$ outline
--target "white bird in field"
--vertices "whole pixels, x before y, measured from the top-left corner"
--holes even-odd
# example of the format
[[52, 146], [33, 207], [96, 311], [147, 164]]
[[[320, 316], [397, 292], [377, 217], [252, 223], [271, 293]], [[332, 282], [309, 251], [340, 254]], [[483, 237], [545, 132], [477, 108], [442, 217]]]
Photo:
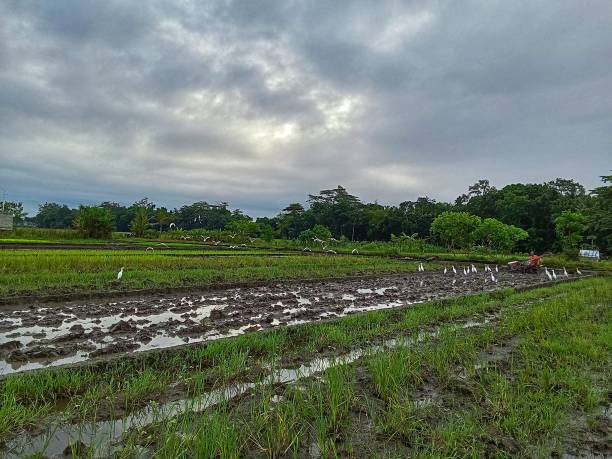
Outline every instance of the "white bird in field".
[[490, 273], [492, 282], [495, 282], [496, 284], [497, 280], [493, 274], [492, 272]]
[[556, 270], [552, 269], [552, 276], [554, 280], [557, 280], [557, 276], [555, 271]]
[[210, 240], [210, 236], [206, 236], [205, 238], [205, 236], [201, 236], [203, 240], [203, 242], [206, 242], [209, 238]]
[[456, 281], [456, 279], [453, 279], [452, 284], [453, 285], [455, 285]]
[[171, 229], [176, 227], [175, 223], [170, 223], [169, 228]]
[[324, 241], [317, 237], [316, 237], [312, 239], [314, 240], [312, 241], [319, 243], [323, 243]]
[[455, 267], [454, 266], [453, 264], [452, 269], [453, 273], [456, 274], [457, 274], [457, 271]]
[[150, 251], [148, 250], [152, 251], [155, 249], [152, 247], [147, 247], [145, 251]]
[[487, 265], [485, 265], [485, 272], [491, 272], [491, 268]]
[[303, 251], [306, 251], [311, 252], [311, 249], [309, 247], [305, 247], [304, 246]]
[[124, 267], [121, 267], [121, 268], [117, 275], [117, 280], [121, 280], [123, 275]]
[[495, 271], [498, 272], [499, 272], [498, 264], [497, 266], [496, 264]]
[[230, 238], [233, 239], [236, 237], [236, 234], [233, 234], [229, 235]]
[[338, 240], [332, 237], [331, 239], [330, 237], [330, 241], [334, 242], [338, 242]]
[[240, 247], [245, 247], [246, 249], [247, 245], [243, 243], [243, 244], [240, 245]]
[[568, 273], [565, 267], [563, 268], [564, 274], [565, 275], [563, 276], [568, 277]]
[[443, 270], [444, 274], [447, 274], [447, 269], [448, 268], [444, 267], [444, 272]]
[[582, 272], [578, 269], [576, 269], [576, 273], [579, 275], [582, 275]]
[[552, 276], [546, 267], [545, 268], [545, 273], [550, 281], [551, 279], [552, 281]]
[[464, 266], [463, 271], [464, 275], [468, 276], [466, 275], [468, 275], [468, 271]]
[[471, 267], [472, 273], [476, 273], [477, 271], [476, 267], [472, 264]]
[[337, 252], [333, 250], [329, 249], [330, 250], [326, 250], [326, 253], [336, 254]]
[[214, 244], [216, 246], [218, 246], [220, 243], [220, 241], [215, 241]]
[[356, 248], [352, 250], [351, 253], [352, 254], [359, 254], [359, 252]]
[[163, 246], [168, 247], [167, 244], [163, 243], [156, 244], [159, 246]]

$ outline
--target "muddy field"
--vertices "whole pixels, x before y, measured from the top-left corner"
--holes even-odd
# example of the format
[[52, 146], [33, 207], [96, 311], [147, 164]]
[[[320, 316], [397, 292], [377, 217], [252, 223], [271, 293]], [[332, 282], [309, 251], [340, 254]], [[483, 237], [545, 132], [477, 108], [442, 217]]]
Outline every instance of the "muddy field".
[[[460, 270], [457, 274], [432, 271], [379, 277], [375, 279], [344, 280], [309, 283], [299, 282], [278, 283], [263, 287], [236, 288], [176, 295], [155, 295], [98, 301], [4, 306], [0, 312], [0, 375], [33, 369], [74, 363], [97, 358], [107, 358], [127, 353], [185, 345], [270, 328], [323, 320], [361, 312], [405, 306], [435, 299], [512, 287], [517, 288], [537, 285], [548, 280], [545, 275], [513, 273], [500, 268], [499, 272], [485, 273], [481, 265], [476, 271], [466, 275]], [[569, 278], [578, 276], [570, 272]]]

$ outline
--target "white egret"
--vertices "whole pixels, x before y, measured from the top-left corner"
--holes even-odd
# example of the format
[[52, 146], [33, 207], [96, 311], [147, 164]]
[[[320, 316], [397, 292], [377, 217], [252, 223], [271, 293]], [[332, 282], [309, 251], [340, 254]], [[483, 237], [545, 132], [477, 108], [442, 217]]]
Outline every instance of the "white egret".
[[176, 227], [175, 223], [170, 223], [169, 227], [170, 229], [175, 228], [176, 228]]
[[453, 264], [452, 269], [454, 274], [457, 274], [457, 271], [455, 267], [454, 266]]
[[444, 272], [443, 270], [444, 274], [447, 274], [447, 269], [448, 268], [444, 267]]
[[359, 254], [359, 252], [356, 248], [352, 250], [351, 253], [352, 254]]
[[145, 251], [149, 251], [149, 250], [153, 251], [155, 249], [152, 247], [147, 247]]
[[124, 267], [121, 267], [121, 268], [117, 275], [117, 280], [121, 280], [123, 275]]
[[576, 273], [579, 275], [582, 275], [582, 272], [578, 269], [576, 269]]
[[498, 272], [499, 272], [498, 264], [497, 266], [496, 264], [495, 271]]
[[304, 246], [303, 251], [306, 251], [311, 252], [312, 251], [309, 247], [305, 247]]
[[568, 273], [565, 267], [563, 268], [564, 274], [565, 275], [563, 276], [568, 277]]
[[497, 280], [493, 274], [492, 271], [490, 274], [492, 282], [495, 282], [496, 284]]
[[548, 279], [552, 281], [552, 276], [546, 267], [545, 268], [545, 273], [548, 278]]
[[326, 250], [326, 253], [337, 254], [337, 252], [333, 250], [329, 249], [330, 250]]
[[555, 271], [556, 270], [552, 269], [552, 276], [554, 280], [557, 280], [557, 276]]
[[476, 267], [475, 267], [472, 263], [471, 268], [472, 273], [476, 273], [477, 271]]

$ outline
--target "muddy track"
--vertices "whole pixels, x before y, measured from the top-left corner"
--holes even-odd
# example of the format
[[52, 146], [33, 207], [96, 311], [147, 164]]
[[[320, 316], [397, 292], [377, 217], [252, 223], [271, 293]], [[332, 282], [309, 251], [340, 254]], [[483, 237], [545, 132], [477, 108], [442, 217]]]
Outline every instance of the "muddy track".
[[296, 281], [193, 292], [183, 295], [149, 294], [105, 301], [67, 302], [49, 305], [33, 303], [26, 306], [0, 309], [0, 375], [52, 366], [56, 366], [158, 349], [178, 347], [272, 328], [333, 319], [351, 314], [381, 309], [408, 307], [413, 304], [439, 299], [509, 288], [520, 289], [546, 285], [541, 277], [501, 270], [493, 283], [489, 275], [480, 272], [466, 276], [431, 272], [313, 282]]

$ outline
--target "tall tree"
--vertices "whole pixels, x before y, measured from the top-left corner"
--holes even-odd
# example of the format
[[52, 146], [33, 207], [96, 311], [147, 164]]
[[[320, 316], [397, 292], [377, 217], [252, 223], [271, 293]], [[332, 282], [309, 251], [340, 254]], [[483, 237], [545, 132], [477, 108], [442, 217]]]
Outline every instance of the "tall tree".
[[36, 225], [42, 228], [70, 228], [77, 212], [77, 209], [71, 209], [66, 205], [47, 202], [39, 206], [38, 214], [33, 219]]
[[593, 236], [600, 250], [605, 253], [612, 253], [612, 174], [605, 176], [600, 176], [604, 185], [596, 188], [591, 192], [592, 198], [588, 208], [587, 219], [589, 236]]

